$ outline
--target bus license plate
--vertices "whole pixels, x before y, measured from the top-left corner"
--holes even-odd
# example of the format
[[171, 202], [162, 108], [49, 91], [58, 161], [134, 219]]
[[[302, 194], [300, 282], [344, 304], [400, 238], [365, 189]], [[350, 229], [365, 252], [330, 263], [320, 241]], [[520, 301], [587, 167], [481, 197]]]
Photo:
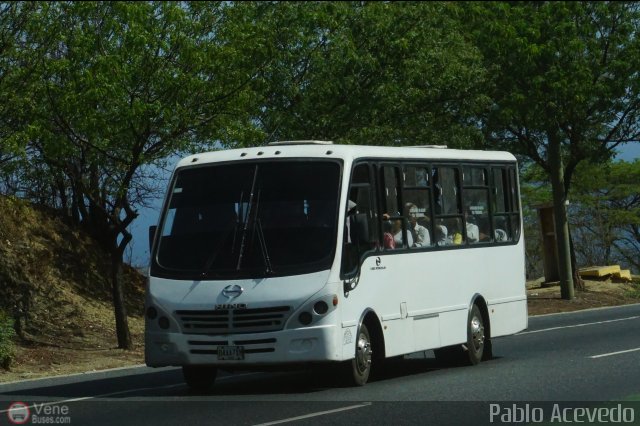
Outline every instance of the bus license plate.
[[218, 360], [244, 360], [244, 346], [217, 346], [217, 354]]

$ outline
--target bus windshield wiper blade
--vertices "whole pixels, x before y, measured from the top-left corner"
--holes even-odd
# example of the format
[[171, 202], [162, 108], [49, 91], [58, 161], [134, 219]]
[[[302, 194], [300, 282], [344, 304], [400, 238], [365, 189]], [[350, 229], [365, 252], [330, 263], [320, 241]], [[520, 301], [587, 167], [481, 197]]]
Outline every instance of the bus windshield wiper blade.
[[255, 235], [257, 234], [258, 242], [261, 252], [264, 264], [266, 268], [266, 273], [268, 274], [273, 272], [267, 246], [266, 241], [261, 223], [261, 221], [258, 217], [259, 210], [261, 197], [261, 189], [258, 189], [254, 211], [253, 230], [251, 239], [252, 245], [254, 240]]
[[259, 167], [260, 166], [256, 165], [254, 170], [254, 174], [248, 202], [246, 217], [244, 218], [242, 235], [239, 248], [238, 261], [236, 267], [236, 271], [240, 271], [244, 254], [247, 233], [251, 219], [251, 212], [256, 184]]
[[205, 265], [202, 269], [199, 274], [204, 279], [211, 268], [215, 260], [219, 254], [221, 250], [225, 245], [225, 243], [228, 239], [232, 230], [235, 237], [238, 225], [237, 223], [232, 227], [228, 228], [222, 238], [209, 257]]
[[266, 273], [274, 273], [271, 263], [262, 227], [261, 222], [258, 218], [256, 221], [256, 225], [259, 243], [266, 268]]

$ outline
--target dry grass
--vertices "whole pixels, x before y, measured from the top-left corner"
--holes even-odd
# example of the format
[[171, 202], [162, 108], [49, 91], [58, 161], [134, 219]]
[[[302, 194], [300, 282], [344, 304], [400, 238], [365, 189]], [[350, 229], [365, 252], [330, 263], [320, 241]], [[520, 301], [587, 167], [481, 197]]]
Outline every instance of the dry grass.
[[609, 279], [585, 281], [585, 291], [575, 291], [575, 300], [562, 300], [559, 285], [544, 287], [540, 281], [536, 281], [527, 283], [527, 291], [529, 315], [538, 315], [561, 312], [567, 312], [586, 309], [640, 303], [640, 280], [636, 277], [633, 282], [628, 283], [614, 282]]
[[22, 334], [17, 340], [15, 354], [10, 371], [0, 370], [0, 382], [101, 369], [143, 363], [143, 328], [144, 278], [131, 268], [126, 268], [124, 288], [130, 328], [135, 348], [132, 352], [116, 349], [115, 325], [108, 274], [108, 258], [98, 245], [78, 228], [70, 226], [52, 211], [33, 207], [19, 200], [0, 197], [0, 308], [15, 318], [19, 317]]

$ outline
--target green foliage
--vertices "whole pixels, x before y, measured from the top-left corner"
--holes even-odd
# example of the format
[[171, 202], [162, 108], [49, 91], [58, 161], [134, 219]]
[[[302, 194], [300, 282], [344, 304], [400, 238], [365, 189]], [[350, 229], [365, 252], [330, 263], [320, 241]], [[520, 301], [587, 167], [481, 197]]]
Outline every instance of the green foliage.
[[330, 2], [283, 2], [265, 10], [260, 21], [271, 30], [268, 48], [274, 59], [264, 71], [265, 97], [258, 123], [270, 140], [307, 138], [328, 139], [342, 143], [392, 145], [446, 144], [459, 147], [469, 147], [478, 142], [479, 134], [469, 118], [487, 104], [482, 92], [487, 77], [477, 50], [464, 38], [455, 16], [458, 11], [455, 5], [446, 3]]
[[495, 106], [483, 117], [485, 136], [494, 143], [525, 155], [548, 171], [554, 152], [548, 148], [551, 142], [560, 143], [566, 183], [575, 169], [582, 160], [600, 161], [609, 157], [617, 144], [638, 138], [640, 134], [640, 80], [636, 77], [640, 64], [640, 39], [636, 36], [640, 15], [640, 7], [634, 2], [481, 2], [468, 4], [473, 37], [493, 78], [490, 94]]
[[640, 199], [638, 182], [640, 182], [640, 159], [633, 162], [615, 162], [594, 164], [586, 163], [577, 169], [571, 212], [571, 222], [579, 243], [576, 249], [587, 265], [620, 263], [627, 268], [631, 268], [636, 272], [640, 271]]
[[572, 298], [570, 243], [568, 221], [565, 207], [575, 169], [583, 161], [605, 161], [611, 157], [616, 146], [629, 141], [637, 141], [640, 136], [640, 81], [637, 76], [640, 65], [640, 40], [637, 36], [640, 8], [637, 2], [479, 2], [465, 4], [470, 35], [484, 56], [485, 65], [492, 77], [488, 90], [493, 104], [479, 119], [488, 145], [499, 147], [524, 155], [545, 171], [551, 184], [555, 221], [559, 272], [563, 298]]
[[2, 311], [0, 311], [0, 368], [8, 370], [13, 359], [14, 355], [14, 345], [13, 338], [15, 337], [15, 333], [13, 325], [13, 320]]

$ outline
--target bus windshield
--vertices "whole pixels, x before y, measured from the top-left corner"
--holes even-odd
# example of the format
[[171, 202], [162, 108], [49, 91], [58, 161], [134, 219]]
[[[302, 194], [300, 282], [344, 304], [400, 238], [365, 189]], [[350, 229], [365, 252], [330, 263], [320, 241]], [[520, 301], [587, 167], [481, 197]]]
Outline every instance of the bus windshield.
[[226, 164], [183, 168], [176, 173], [167, 210], [163, 217], [155, 264], [165, 276], [212, 278], [252, 278], [276, 275], [307, 273], [330, 268], [335, 249], [340, 170], [340, 166], [336, 161], [282, 161]]

